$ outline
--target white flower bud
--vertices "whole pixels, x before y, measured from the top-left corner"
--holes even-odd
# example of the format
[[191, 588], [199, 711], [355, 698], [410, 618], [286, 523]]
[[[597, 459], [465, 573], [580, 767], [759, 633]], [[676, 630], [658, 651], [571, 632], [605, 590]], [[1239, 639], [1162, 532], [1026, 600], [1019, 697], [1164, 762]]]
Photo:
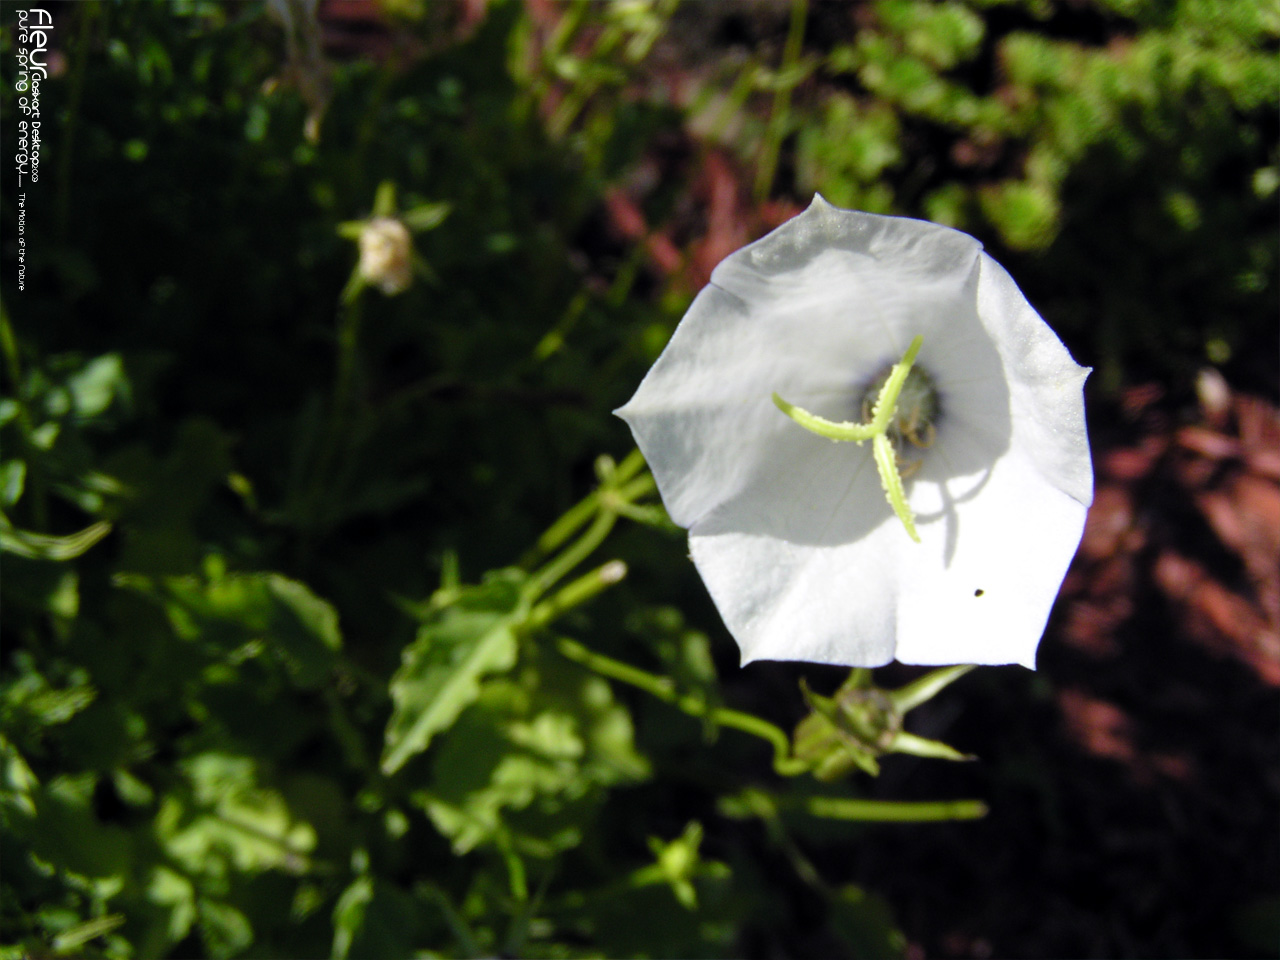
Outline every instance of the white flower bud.
[[359, 272], [363, 278], [389, 296], [399, 294], [408, 288], [412, 279], [412, 245], [409, 231], [399, 219], [377, 216], [366, 223], [359, 236]]

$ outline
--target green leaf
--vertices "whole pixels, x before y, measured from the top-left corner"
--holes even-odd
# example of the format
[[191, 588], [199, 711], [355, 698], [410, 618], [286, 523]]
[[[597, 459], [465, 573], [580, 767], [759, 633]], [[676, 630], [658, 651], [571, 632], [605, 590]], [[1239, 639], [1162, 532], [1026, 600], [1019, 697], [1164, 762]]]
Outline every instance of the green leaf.
[[83, 368], [68, 379], [67, 384], [72, 396], [76, 415], [83, 420], [92, 419], [103, 414], [117, 397], [128, 398], [130, 391], [130, 383], [125, 373], [122, 359], [119, 353], [110, 353], [91, 360]]
[[347, 960], [352, 945], [363, 924], [366, 909], [373, 896], [373, 880], [366, 875], [358, 878], [342, 893], [335, 905], [333, 913], [334, 935], [331, 957], [335, 960]]
[[197, 565], [203, 549], [193, 526], [213, 496], [223, 489], [231, 467], [231, 437], [210, 421], [191, 418], [181, 423], [169, 454], [160, 460], [142, 445], [130, 447], [109, 458], [104, 474], [117, 478], [130, 493], [118, 522], [124, 534], [120, 569], [150, 574], [185, 573]]
[[358, 877], [340, 896], [333, 912], [334, 935], [331, 956], [334, 960], [344, 960], [348, 957], [406, 957], [414, 954], [413, 939], [423, 906], [397, 887], [367, 875]]
[[53, 940], [53, 950], [58, 953], [70, 952], [90, 941], [107, 934], [124, 924], [126, 917], [121, 914], [111, 914], [83, 922], [61, 932]]
[[11, 508], [21, 497], [24, 489], [27, 470], [25, 461], [12, 459], [0, 463], [0, 504], [5, 508]]
[[18, 750], [4, 735], [0, 733], [0, 764], [2, 768], [0, 775], [0, 824], [9, 830], [12, 826], [11, 817], [20, 817], [25, 820], [33, 818], [36, 812], [34, 796], [39, 787], [39, 782], [25, 759]]
[[607, 682], [559, 660], [534, 658], [515, 675], [485, 682], [479, 699], [459, 720], [437, 750], [433, 763], [430, 789], [414, 796], [458, 853], [516, 834], [525, 848], [543, 856], [577, 845], [583, 833], [584, 809], [597, 801], [608, 786], [645, 779], [650, 770], [646, 759], [635, 751], [630, 714], [614, 700]]
[[0, 551], [8, 552], [27, 559], [58, 561], [64, 561], [80, 556], [110, 533], [112, 525], [105, 521], [100, 521], [75, 533], [63, 536], [52, 536], [16, 528], [6, 516], [0, 513]]
[[522, 605], [513, 572], [505, 572], [492, 577], [484, 586], [464, 589], [456, 604], [442, 611], [437, 620], [420, 628], [414, 641], [403, 651], [402, 664], [391, 680], [390, 689], [394, 709], [386, 730], [382, 769], [388, 775], [397, 771], [413, 756], [425, 750], [435, 734], [453, 724], [460, 712], [480, 695], [480, 679], [487, 674], [510, 669], [516, 663], [517, 643], [513, 628]]
[[187, 640], [202, 640], [223, 652], [244, 660], [255, 655], [265, 645], [285, 666], [295, 683], [304, 690], [319, 687], [329, 680], [342, 641], [335, 609], [303, 584], [272, 572], [227, 573], [220, 557], [211, 554], [205, 561], [205, 577], [168, 577], [157, 582], [144, 577], [121, 578], [119, 582], [161, 601], [177, 634]]
[[89, 684], [83, 671], [76, 671], [69, 679], [68, 686], [54, 687], [35, 667], [33, 659], [27, 651], [19, 651], [13, 660], [16, 676], [10, 675], [0, 689], [0, 723], [12, 735], [30, 730], [32, 736], [38, 736], [43, 728], [63, 724], [90, 705], [97, 696], [97, 691]]
[[400, 218], [411, 231], [416, 233], [433, 229], [439, 225], [447, 217], [451, 210], [451, 204], [438, 202], [424, 204], [413, 208], [402, 213]]
[[234, 956], [245, 950], [253, 941], [253, 931], [250, 922], [242, 912], [229, 904], [215, 901], [202, 899], [199, 903], [199, 924], [203, 940], [210, 956], [217, 960]]
[[58, 777], [34, 794], [36, 814], [30, 829], [31, 852], [37, 857], [62, 869], [91, 878], [116, 878], [127, 874], [133, 860], [133, 837], [120, 827], [101, 823], [93, 811], [93, 794], [98, 778], [91, 774]]
[[1061, 213], [1058, 200], [1051, 187], [1040, 183], [1010, 180], [985, 189], [979, 192], [980, 204], [984, 214], [998, 229], [1006, 243], [1014, 249], [1025, 250], [1042, 249], [1052, 242], [1058, 229]]
[[274, 573], [262, 575], [262, 580], [272, 604], [273, 636], [277, 639], [299, 685], [305, 688], [319, 686], [328, 679], [334, 660], [330, 653], [341, 649], [342, 642], [336, 611], [328, 602], [315, 595], [303, 584]]
[[297, 818], [277, 791], [263, 787], [258, 781], [255, 762], [249, 758], [211, 752], [198, 755], [181, 764], [190, 789], [171, 793], [162, 804], [155, 822], [156, 833], [169, 857], [192, 875], [222, 876], [231, 871], [253, 873], [275, 868], [297, 874], [308, 869], [308, 856], [317, 841], [313, 827]]
[[195, 888], [190, 880], [166, 866], [157, 866], [152, 874], [146, 890], [147, 901], [167, 912], [163, 935], [169, 944], [177, 943], [188, 935], [197, 913]]

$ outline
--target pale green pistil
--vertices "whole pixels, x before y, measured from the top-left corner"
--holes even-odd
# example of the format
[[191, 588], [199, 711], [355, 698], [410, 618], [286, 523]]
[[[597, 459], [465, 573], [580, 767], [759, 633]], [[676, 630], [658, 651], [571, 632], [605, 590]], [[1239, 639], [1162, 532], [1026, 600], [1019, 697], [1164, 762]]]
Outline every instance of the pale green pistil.
[[771, 397], [782, 412], [809, 431], [833, 441], [847, 441], [859, 444], [871, 439], [873, 446], [873, 455], [888, 502], [912, 539], [920, 543], [913, 513], [906, 500], [903, 484], [903, 469], [909, 476], [919, 466], [918, 462], [899, 461], [905, 441], [922, 448], [932, 444], [934, 436], [934, 423], [939, 411], [938, 396], [931, 377], [922, 370], [912, 370], [924, 339], [918, 335], [913, 339], [902, 360], [871, 384], [864, 397], [862, 407], [863, 423], [830, 421], [790, 404], [775, 392]]

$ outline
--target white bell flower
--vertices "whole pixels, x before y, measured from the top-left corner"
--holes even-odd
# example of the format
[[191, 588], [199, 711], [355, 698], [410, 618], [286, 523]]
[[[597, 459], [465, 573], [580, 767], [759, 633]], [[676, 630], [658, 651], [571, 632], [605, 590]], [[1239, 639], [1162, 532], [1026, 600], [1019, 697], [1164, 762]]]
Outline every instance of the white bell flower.
[[[971, 236], [932, 223], [837, 209], [818, 196], [804, 213], [720, 262], [632, 399], [617, 412], [630, 425], [673, 521], [689, 529], [692, 558], [747, 663], [762, 658], [874, 667], [895, 659], [912, 664], [1020, 664], [1034, 668], [1035, 652], [1066, 569], [1078, 545], [1092, 492], [1092, 470], [1084, 420], [1083, 384], [1090, 370], [1078, 365], [1003, 270]], [[887, 468], [874, 462], [874, 445], [834, 442], [801, 427], [804, 420], [848, 421], [845, 427], [870, 421], [887, 372], [918, 346], [919, 352], [894, 407]], [[894, 477], [902, 483], [898, 507], [885, 498]]]

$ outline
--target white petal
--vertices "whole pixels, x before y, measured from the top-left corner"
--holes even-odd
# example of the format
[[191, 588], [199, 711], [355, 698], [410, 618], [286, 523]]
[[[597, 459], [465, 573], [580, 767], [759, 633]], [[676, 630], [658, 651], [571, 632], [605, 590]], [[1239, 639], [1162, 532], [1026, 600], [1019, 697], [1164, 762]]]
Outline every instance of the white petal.
[[1093, 482], [1084, 415], [1083, 384], [1091, 370], [1076, 364], [1060, 340], [1027, 302], [1008, 273], [985, 253], [982, 258], [977, 304], [982, 321], [1001, 354], [1019, 436], [1039, 470], [1073, 498], [1086, 506], [1092, 502]]
[[[1062, 577], [1079, 539], [1092, 486], [1081, 389], [1087, 370], [1078, 366], [1001, 268], [968, 236], [933, 224], [837, 210], [818, 197], [805, 213], [720, 264], [632, 400], [621, 410], [653, 470], [672, 519], [690, 528], [691, 554], [744, 659], [785, 659], [876, 666], [895, 657], [912, 663], [1034, 663], [1035, 650]], [[941, 400], [937, 440], [908, 489], [923, 543], [911, 542], [886, 502], [867, 448], [827, 441], [801, 430], [773, 407], [772, 391], [824, 417], [857, 420], [864, 385], [901, 352], [916, 333], [925, 337], [918, 363], [935, 378]]]
[[[925, 335], [924, 360], [944, 343], [936, 331], [955, 326], [954, 305], [975, 274], [980, 244], [959, 232], [918, 221], [841, 211], [817, 197], [809, 209], [759, 241], [730, 255], [713, 271], [711, 284], [700, 293], [632, 399], [616, 413], [629, 423], [654, 473], [666, 507], [676, 523], [686, 527], [741, 493], [791, 455], [799, 445], [813, 441], [778, 412], [770, 399], [773, 391], [817, 414], [840, 419], [858, 419], [860, 399], [853, 392], [902, 355], [914, 335]], [[972, 306], [966, 321], [977, 328]]]
[[[946, 500], [938, 519], [918, 524], [923, 543], [895, 541], [893, 561], [897, 576], [897, 660], [913, 664], [1017, 663], [1034, 668], [1036, 650], [1065, 571], [1081, 538], [1087, 507], [1047, 481], [1016, 439], [1012, 450], [996, 462], [988, 474], [948, 481], [932, 491]], [[921, 483], [920, 498], [928, 492]]]

